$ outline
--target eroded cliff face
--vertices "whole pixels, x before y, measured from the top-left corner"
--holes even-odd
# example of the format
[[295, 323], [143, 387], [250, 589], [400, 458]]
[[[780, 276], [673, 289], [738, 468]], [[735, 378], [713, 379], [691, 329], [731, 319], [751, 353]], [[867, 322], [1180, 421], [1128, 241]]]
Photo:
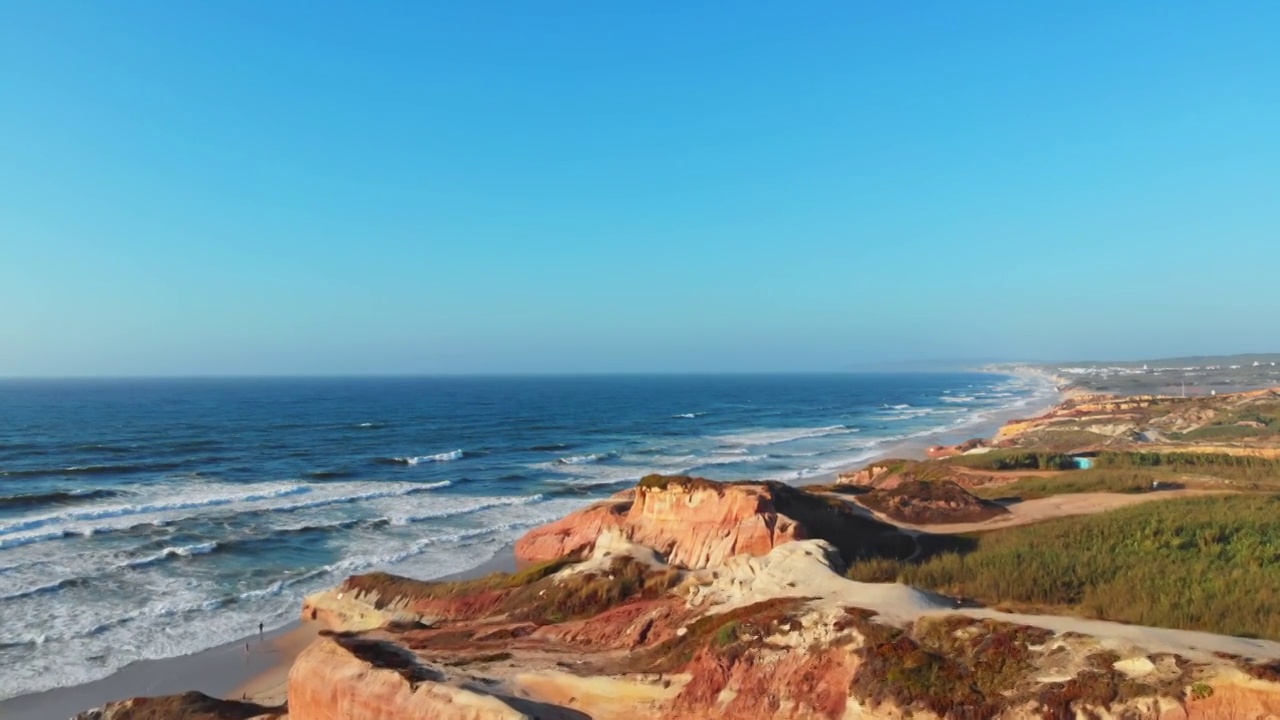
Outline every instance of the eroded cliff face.
[[294, 720], [484, 720], [526, 720], [530, 717], [494, 696], [474, 692], [440, 681], [445, 677], [442, 673], [423, 664], [409, 651], [392, 643], [374, 639], [330, 636], [320, 639], [300, 655], [290, 672], [288, 697], [289, 719]]
[[[999, 446], [1037, 443], [1058, 433], [1083, 432], [1094, 437], [1086, 445], [1098, 444], [1117, 449], [1134, 448], [1156, 452], [1196, 452], [1259, 457], [1271, 459], [1280, 458], [1280, 444], [1267, 425], [1280, 407], [1280, 387], [1205, 397], [1133, 396], [1124, 397], [1097, 395], [1070, 398], [1038, 417], [1011, 421], [1001, 428], [993, 442]], [[1225, 435], [1231, 442], [1223, 442], [1223, 427], [1235, 430]], [[1257, 422], [1258, 417], [1268, 418], [1268, 422]]]
[[825, 499], [778, 483], [718, 483], [692, 478], [648, 478], [635, 490], [634, 499], [601, 502], [527, 534], [515, 544], [516, 559], [529, 563], [590, 554], [602, 532], [617, 531], [631, 541], [654, 549], [671, 565], [687, 568], [711, 568], [737, 555], [761, 556], [784, 543], [811, 538], [828, 539], [847, 557], [911, 552], [915, 545], [893, 527], [858, 515], [840, 502]]

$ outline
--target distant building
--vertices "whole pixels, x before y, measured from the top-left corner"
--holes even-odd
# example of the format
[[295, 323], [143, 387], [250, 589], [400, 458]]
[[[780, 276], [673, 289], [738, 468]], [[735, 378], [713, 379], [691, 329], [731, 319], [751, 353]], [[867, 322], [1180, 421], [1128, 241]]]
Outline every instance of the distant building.
[[1084, 470], [1088, 470], [1094, 468], [1094, 459], [1096, 456], [1096, 452], [1083, 452], [1071, 455], [1074, 461], [1077, 469]]

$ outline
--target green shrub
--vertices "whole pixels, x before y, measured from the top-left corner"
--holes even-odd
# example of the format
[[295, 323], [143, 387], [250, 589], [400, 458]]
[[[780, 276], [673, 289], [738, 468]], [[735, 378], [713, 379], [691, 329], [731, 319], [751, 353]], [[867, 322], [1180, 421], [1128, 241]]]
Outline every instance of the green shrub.
[[[1173, 489], [1182, 485], [1169, 478], [1175, 477], [1162, 472], [1134, 470], [1106, 470], [1093, 469], [1074, 472], [1052, 477], [1029, 477], [996, 487], [974, 489], [974, 494], [986, 498], [1020, 498], [1024, 500], [1067, 494], [1091, 492], [1134, 493], [1150, 492], [1154, 489]], [[1159, 488], [1152, 487], [1154, 482], [1160, 482]]]
[[[1251, 494], [1178, 499], [1137, 505], [1098, 515], [1064, 518], [1039, 524], [986, 532], [975, 538], [973, 551], [944, 551], [917, 563], [899, 563], [897, 576], [902, 582], [989, 604], [1076, 612], [1085, 616], [1124, 622], [1280, 640], [1280, 581], [1280, 496]], [[854, 564], [850, 573], [888, 575], [891, 569], [883, 563], [873, 566]]]
[[1076, 462], [1072, 456], [1060, 453], [1023, 450], [998, 450], [990, 452], [970, 455], [962, 455], [950, 458], [947, 462], [969, 468], [996, 471], [1021, 470], [1068, 470], [1076, 468]]

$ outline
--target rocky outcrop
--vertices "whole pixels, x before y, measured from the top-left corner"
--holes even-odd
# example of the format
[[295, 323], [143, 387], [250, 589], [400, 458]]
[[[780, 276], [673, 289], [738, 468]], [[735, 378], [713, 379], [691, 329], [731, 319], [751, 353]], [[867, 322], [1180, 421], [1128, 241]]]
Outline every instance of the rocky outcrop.
[[[1164, 434], [1177, 437], [1176, 452], [1229, 453], [1273, 459], [1280, 457], [1280, 443], [1268, 425], [1280, 410], [1280, 389], [1272, 388], [1216, 396], [1178, 397], [1149, 395], [1120, 397], [1100, 395], [1070, 398], [1039, 417], [1011, 421], [1001, 428], [995, 439], [997, 445], [1065, 444], [1064, 449], [1078, 449], [1097, 444], [1120, 449], [1133, 447], [1148, 451], [1158, 451], [1148, 443], [1165, 443]], [[1238, 428], [1235, 432], [1222, 433], [1222, 427]], [[1231, 439], [1232, 445], [1224, 445], [1223, 439]], [[1268, 422], [1261, 422], [1260, 416], [1267, 416]]]
[[77, 714], [71, 720], [271, 720], [284, 717], [285, 709], [265, 707], [254, 703], [217, 699], [198, 692], [189, 692], [184, 694], [161, 697], [141, 697], [108, 704], [104, 707]]
[[718, 483], [695, 478], [654, 476], [642, 481], [631, 501], [612, 500], [586, 508], [549, 525], [530, 531], [515, 544], [516, 559], [528, 563], [589, 554], [603, 531], [619, 532], [632, 542], [655, 549], [671, 565], [688, 568], [703, 568], [718, 565], [736, 555], [763, 555], [785, 542], [814, 538], [829, 539], [846, 558], [909, 553], [914, 544], [892, 526], [863, 517], [842, 502], [812, 494], [778, 483]]
[[948, 480], [934, 482], [913, 480], [898, 485], [892, 488], [878, 490], [858, 496], [857, 502], [895, 521], [918, 525], [978, 522], [1008, 514], [1008, 510], [999, 504], [978, 498], [957, 484]]
[[321, 638], [297, 658], [289, 676], [288, 704], [290, 720], [333, 720], [337, 718], [355, 720], [528, 720], [528, 716], [500, 699], [443, 682], [441, 673], [422, 664], [409, 651], [381, 639]]

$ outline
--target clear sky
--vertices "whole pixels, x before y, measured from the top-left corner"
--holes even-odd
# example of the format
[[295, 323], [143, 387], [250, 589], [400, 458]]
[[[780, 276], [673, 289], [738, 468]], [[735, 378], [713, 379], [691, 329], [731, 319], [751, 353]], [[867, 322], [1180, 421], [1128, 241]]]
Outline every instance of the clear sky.
[[1280, 2], [1206, 2], [568, 3], [93, 2], [7, 2], [0, 10], [0, 375], [832, 370], [895, 359], [1140, 357], [1280, 350]]

